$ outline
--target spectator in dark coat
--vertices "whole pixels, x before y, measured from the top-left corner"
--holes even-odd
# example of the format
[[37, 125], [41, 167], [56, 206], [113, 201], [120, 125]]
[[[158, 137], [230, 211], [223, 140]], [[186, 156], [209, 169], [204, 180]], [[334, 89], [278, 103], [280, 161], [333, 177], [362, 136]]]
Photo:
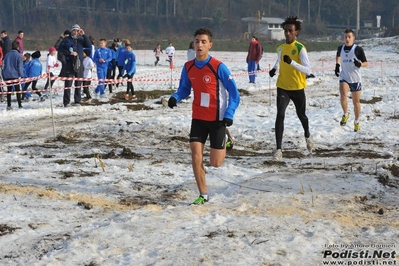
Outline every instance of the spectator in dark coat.
[[252, 40], [251, 40], [246, 61], [248, 65], [249, 82], [251, 83], [255, 83], [257, 64], [259, 63], [262, 53], [262, 49], [260, 43], [257, 41], [255, 36], [252, 36]]
[[2, 47], [4, 57], [11, 49], [11, 41], [6, 30], [5, 30], [1, 31]]
[[23, 65], [23, 61], [22, 57], [19, 53], [18, 48], [19, 50], [19, 43], [15, 40], [12, 44], [12, 48], [7, 54], [4, 58], [3, 63], [3, 77], [4, 81], [16, 80], [15, 82], [11, 82], [7, 83], [7, 92], [8, 90], [7, 99], [7, 110], [12, 110], [11, 103], [11, 93], [14, 87], [17, 94], [16, 96], [19, 108], [22, 108], [20, 89], [20, 82], [16, 81], [24, 75]]
[[[4, 55], [3, 54], [2, 48], [0, 45], [0, 83], [3, 80], [2, 75], [2, 69], [3, 59]], [[4, 102], [4, 99], [3, 88], [1, 85], [0, 90], [0, 101], [3, 102]]]
[[[83, 64], [83, 49], [91, 49], [91, 42], [89, 38], [85, 34], [84, 30], [77, 24], [76, 24], [71, 27], [70, 35], [64, 38], [60, 44], [57, 51], [65, 56], [65, 63], [62, 67], [60, 75], [62, 77], [68, 77], [72, 78], [75, 77], [79, 78], [83, 78], [83, 73], [84, 69]], [[72, 80], [65, 80], [65, 84], [64, 93], [63, 103], [64, 107], [70, 106], [70, 92], [72, 85]], [[79, 106], [81, 102], [81, 91], [82, 81], [75, 81], [74, 104]], [[77, 60], [80, 60], [80, 65], [79, 69], [75, 70], [74, 68]]]
[[[65, 30], [63, 34], [61, 34], [61, 35], [57, 41], [54, 46], [57, 51], [58, 51], [59, 46], [64, 38], [69, 36], [70, 35], [70, 31], [69, 30]], [[61, 62], [63, 67], [65, 61], [65, 57], [62, 53], [58, 52], [57, 55], [57, 60]]]

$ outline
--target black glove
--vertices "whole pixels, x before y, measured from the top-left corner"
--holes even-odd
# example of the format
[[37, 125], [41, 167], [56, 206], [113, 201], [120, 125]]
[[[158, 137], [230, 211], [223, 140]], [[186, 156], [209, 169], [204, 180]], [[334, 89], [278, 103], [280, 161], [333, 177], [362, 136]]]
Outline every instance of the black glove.
[[291, 64], [292, 60], [291, 59], [288, 55], [284, 55], [283, 58], [284, 62], [288, 63], [286, 64]]
[[177, 101], [174, 97], [170, 97], [168, 101], [168, 106], [173, 109], [173, 107], [177, 106]]
[[361, 61], [359, 61], [355, 59], [353, 59], [354, 63], [355, 66], [359, 68], [361, 67]]
[[340, 71], [340, 64], [336, 63], [335, 70], [335, 74], [338, 78], [339, 77]]
[[269, 76], [271, 77], [275, 76], [276, 68], [275, 70], [274, 68], [269, 71]]
[[223, 122], [225, 125], [225, 126], [229, 127], [230, 126], [233, 124], [233, 120], [228, 118], [225, 118], [224, 117]]
[[306, 76], [307, 80], [309, 78], [315, 78], [314, 74], [311, 74]]

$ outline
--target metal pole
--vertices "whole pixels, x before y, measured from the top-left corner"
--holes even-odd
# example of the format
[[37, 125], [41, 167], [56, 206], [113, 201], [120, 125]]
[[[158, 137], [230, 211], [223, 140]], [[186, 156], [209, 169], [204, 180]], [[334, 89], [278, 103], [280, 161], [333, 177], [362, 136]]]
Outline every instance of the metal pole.
[[56, 138], [55, 125], [54, 117], [53, 106], [52, 97], [53, 99], [52, 95], [53, 97], [52, 90], [52, 85], [50, 71], [50, 66], [48, 66], [48, 79], [49, 83], [50, 97], [50, 101], [51, 113], [53, 129], [53, 135], [54, 139]]
[[174, 59], [173, 57], [169, 59], [172, 60], [168, 63], [170, 63], [170, 67], [171, 73], [170, 71], [171, 75], [171, 83], [170, 87], [172, 92], [173, 90], [173, 77], [172, 77], [174, 65]]
[[[269, 74], [269, 104], [271, 107], [271, 78]], [[269, 72], [271, 70], [270, 67], [270, 63], [269, 66]]]
[[357, 38], [359, 33], [360, 27], [360, 0], [357, 0], [357, 19], [356, 32], [356, 36]]
[[174, 16], [176, 16], [176, 0], [174, 0]]
[[171, 68], [171, 83], [170, 87], [173, 92], [173, 87], [172, 74], [173, 70]]

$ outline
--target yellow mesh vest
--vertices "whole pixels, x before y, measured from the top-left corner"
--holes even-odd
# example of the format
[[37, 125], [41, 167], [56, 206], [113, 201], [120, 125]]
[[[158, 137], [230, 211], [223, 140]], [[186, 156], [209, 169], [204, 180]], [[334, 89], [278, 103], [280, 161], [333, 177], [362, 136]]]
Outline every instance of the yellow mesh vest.
[[279, 50], [281, 50], [281, 55], [279, 65], [279, 71], [280, 73], [277, 80], [277, 87], [287, 90], [299, 90], [303, 89], [307, 86], [306, 79], [306, 75], [303, 73], [295, 69], [293, 66], [289, 65], [283, 61], [283, 55], [289, 55], [291, 59], [295, 61], [301, 65], [300, 54], [301, 49], [306, 49], [303, 44], [297, 41], [292, 42], [294, 43], [288, 44], [285, 43], [277, 46], [276, 51], [279, 55]]

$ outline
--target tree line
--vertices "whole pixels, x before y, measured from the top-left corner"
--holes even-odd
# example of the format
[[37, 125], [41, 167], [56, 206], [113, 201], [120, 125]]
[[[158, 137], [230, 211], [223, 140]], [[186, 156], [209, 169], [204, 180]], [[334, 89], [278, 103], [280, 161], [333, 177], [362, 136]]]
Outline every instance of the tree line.
[[21, 29], [33, 38], [53, 38], [76, 23], [97, 35], [106, 36], [111, 34], [120, 36], [128, 35], [140, 38], [166, 38], [190, 35], [195, 28], [201, 26], [211, 27], [219, 38], [241, 38], [248, 26], [240, 19], [244, 17], [279, 17], [283, 18], [288, 15], [296, 15], [311, 27], [306, 28], [306, 34], [322, 34], [324, 26], [333, 25], [356, 26], [356, 15], [357, 1], [360, 2], [361, 21], [366, 20], [373, 21], [375, 26], [376, 16], [381, 15], [381, 26], [394, 29], [399, 23], [399, 1], [349, 0], [0, 0], [0, 26], [10, 32], [16, 32]]

